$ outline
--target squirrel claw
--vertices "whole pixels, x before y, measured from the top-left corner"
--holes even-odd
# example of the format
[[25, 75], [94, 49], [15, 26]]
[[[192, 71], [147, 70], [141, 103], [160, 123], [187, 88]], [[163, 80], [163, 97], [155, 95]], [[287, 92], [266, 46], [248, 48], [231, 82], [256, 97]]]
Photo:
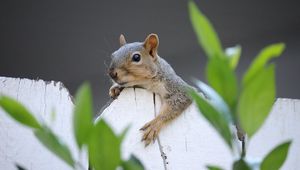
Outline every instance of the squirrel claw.
[[161, 128], [162, 123], [156, 120], [154, 120], [144, 125], [140, 130], [144, 131], [144, 133], [141, 141], [144, 141], [145, 143], [145, 147], [146, 147], [152, 142], [154, 143]]
[[115, 85], [111, 87], [109, 91], [109, 96], [114, 99], [116, 99], [120, 94], [123, 89], [123, 88], [117, 85]]
[[145, 142], [145, 147], [150, 146], [148, 145], [152, 142], [147, 142], [149, 141]]
[[138, 130], [144, 131], [151, 125], [150, 121], [149, 123], [147, 123], [141, 128]]

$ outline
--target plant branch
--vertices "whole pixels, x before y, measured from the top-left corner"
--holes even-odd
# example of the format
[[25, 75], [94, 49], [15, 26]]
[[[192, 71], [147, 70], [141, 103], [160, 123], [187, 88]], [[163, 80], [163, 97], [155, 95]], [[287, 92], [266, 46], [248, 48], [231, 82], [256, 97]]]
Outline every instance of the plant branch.
[[237, 131], [237, 135], [238, 139], [242, 142], [242, 148], [241, 157], [244, 158], [246, 154], [245, 139], [245, 133], [237, 123], [236, 127]]

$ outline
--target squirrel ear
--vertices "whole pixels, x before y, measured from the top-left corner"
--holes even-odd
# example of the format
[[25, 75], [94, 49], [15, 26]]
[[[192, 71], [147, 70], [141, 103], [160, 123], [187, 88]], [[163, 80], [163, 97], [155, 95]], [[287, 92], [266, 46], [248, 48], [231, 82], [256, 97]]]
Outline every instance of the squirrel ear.
[[122, 46], [126, 44], [126, 42], [125, 38], [123, 34], [121, 34], [119, 38], [120, 47], [121, 46]]
[[159, 40], [157, 35], [152, 33], [148, 35], [144, 42], [144, 46], [146, 49], [146, 51], [147, 49], [152, 57], [153, 55], [153, 58], [156, 58], [157, 56], [157, 49], [159, 44]]

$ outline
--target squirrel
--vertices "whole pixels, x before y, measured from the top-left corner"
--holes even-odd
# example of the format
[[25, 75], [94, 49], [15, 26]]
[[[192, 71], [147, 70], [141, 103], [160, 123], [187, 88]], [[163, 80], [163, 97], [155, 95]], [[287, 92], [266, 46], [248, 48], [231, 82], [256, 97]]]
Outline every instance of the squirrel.
[[120, 48], [111, 54], [112, 60], [108, 70], [108, 74], [114, 82], [109, 91], [111, 98], [117, 98], [123, 89], [127, 87], [140, 87], [148, 90], [156, 94], [160, 97], [162, 104], [158, 115], [152, 120], [144, 125], [140, 130], [143, 131], [142, 141], [144, 141], [146, 146], [156, 139], [161, 129], [171, 121], [178, 117], [192, 102], [192, 98], [188, 94], [187, 87], [190, 87], [183, 79], [178, 76], [170, 65], [162, 58], [158, 54], [159, 39], [157, 35], [152, 33], [147, 36], [144, 42], [140, 42], [126, 43], [125, 37], [121, 33], [119, 40]]

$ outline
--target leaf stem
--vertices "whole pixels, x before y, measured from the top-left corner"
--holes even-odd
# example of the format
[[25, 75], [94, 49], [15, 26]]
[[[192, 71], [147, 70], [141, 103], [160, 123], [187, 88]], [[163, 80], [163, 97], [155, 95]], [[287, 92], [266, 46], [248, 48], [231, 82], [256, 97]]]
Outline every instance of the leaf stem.
[[242, 145], [241, 158], [244, 158], [246, 154], [245, 138], [245, 133], [241, 128], [239, 124], [237, 122], [236, 126], [237, 132], [237, 136], [240, 141], [241, 141]]
[[242, 148], [241, 157], [244, 158], [246, 154], [245, 141], [245, 139], [244, 139], [240, 142], [242, 142]]

